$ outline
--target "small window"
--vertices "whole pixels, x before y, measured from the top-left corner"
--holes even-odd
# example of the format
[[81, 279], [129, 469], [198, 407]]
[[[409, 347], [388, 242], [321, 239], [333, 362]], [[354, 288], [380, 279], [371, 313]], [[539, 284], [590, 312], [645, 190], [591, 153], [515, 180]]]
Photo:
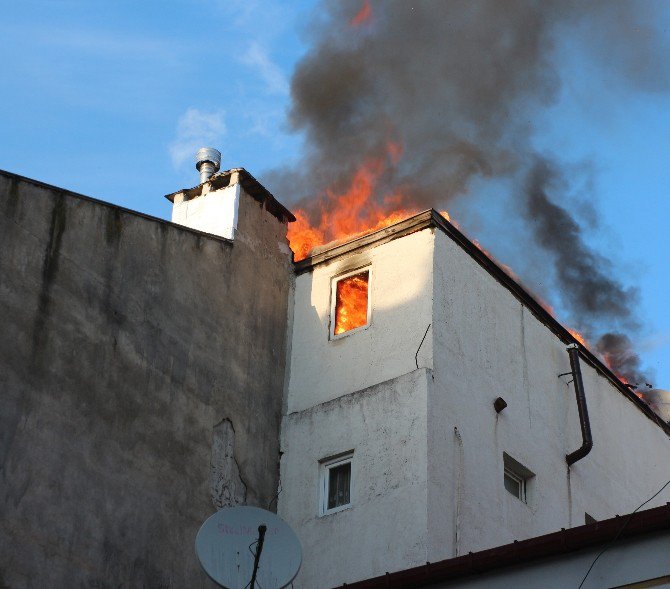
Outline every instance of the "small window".
[[526, 503], [526, 489], [525, 480], [517, 475], [512, 471], [505, 468], [504, 473], [504, 485], [506, 490], [513, 495], [522, 501]]
[[370, 314], [370, 299], [369, 295], [370, 269], [361, 270], [338, 277], [333, 284], [333, 291], [331, 295], [331, 339], [365, 327], [369, 324]]
[[528, 503], [531, 481], [535, 475], [531, 471], [506, 453], [503, 453], [504, 470], [503, 477], [504, 488], [512, 495], [524, 503]]
[[351, 470], [353, 453], [350, 452], [335, 458], [327, 459], [321, 462], [321, 485], [320, 514], [324, 515], [336, 512], [351, 506]]

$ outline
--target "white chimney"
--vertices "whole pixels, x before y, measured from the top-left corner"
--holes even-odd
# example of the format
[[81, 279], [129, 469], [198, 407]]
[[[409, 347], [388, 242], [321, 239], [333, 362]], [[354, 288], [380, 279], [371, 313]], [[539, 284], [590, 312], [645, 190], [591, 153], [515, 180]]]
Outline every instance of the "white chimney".
[[[245, 169], [241, 168], [219, 171], [221, 153], [214, 148], [201, 148], [196, 155], [195, 162], [201, 178], [201, 183], [195, 187], [185, 189], [166, 195], [167, 199], [173, 203], [172, 222], [200, 231], [232, 240], [238, 236], [238, 220], [241, 195], [244, 194], [244, 199], [249, 199], [284, 225], [295, 220], [294, 215], [275, 199], [273, 195]], [[251, 226], [241, 228], [244, 233], [262, 231], [264, 224], [255, 223]], [[243, 212], [248, 210], [247, 200], [243, 200]]]
[[173, 203], [172, 222], [215, 235], [234, 240], [237, 229], [240, 192], [240, 170], [234, 169], [229, 171], [218, 173], [220, 164], [221, 155], [218, 150], [211, 148], [200, 148], [195, 156], [196, 168], [200, 174], [201, 184], [194, 188], [181, 191], [170, 196]]

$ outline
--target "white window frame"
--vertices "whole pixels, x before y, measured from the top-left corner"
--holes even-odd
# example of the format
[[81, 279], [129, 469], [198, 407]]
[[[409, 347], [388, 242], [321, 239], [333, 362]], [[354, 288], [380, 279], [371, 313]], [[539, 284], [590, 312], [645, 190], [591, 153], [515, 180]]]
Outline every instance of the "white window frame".
[[[319, 515], [322, 516], [333, 514], [352, 507], [354, 483], [353, 468], [353, 451], [349, 451], [343, 454], [321, 460], [319, 464], [319, 469], [320, 473], [319, 480]], [[348, 463], [350, 466], [349, 503], [328, 509], [328, 495], [330, 475], [331, 469]]]
[[532, 497], [532, 491], [534, 483], [535, 474], [526, 467], [511, 456], [507, 452], [503, 452], [503, 478], [508, 477], [519, 483], [519, 495], [515, 495], [505, 488], [505, 492], [513, 496], [526, 505], [530, 505]]
[[[527, 500], [526, 479], [523, 478], [510, 469], [508, 468], [504, 468], [504, 477], [507, 477], [515, 481], [519, 486], [519, 494], [515, 496], [525, 504]], [[514, 496], [509, 490], [505, 487], [507, 492]]]
[[[371, 266], [364, 266], [340, 275], [333, 277], [331, 281], [330, 321], [329, 330], [329, 336], [330, 340], [336, 340], [367, 329], [371, 325], [372, 295], [372, 286], [373, 274]], [[368, 277], [367, 316], [365, 325], [346, 331], [340, 334], [335, 334], [337, 290], [337, 284], [342, 280], [355, 275], [364, 273], [368, 272]]]

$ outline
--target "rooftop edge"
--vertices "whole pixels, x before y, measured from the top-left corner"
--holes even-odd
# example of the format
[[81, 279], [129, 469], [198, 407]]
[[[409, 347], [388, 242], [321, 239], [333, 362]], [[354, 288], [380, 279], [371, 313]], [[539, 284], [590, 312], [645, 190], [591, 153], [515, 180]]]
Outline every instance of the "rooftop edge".
[[407, 569], [341, 586], [350, 589], [362, 589], [420, 587], [480, 574], [517, 565], [526, 565], [532, 562], [612, 542], [614, 538], [630, 538], [644, 534], [670, 529], [670, 504], [659, 507], [609, 519], [515, 542], [497, 547]]

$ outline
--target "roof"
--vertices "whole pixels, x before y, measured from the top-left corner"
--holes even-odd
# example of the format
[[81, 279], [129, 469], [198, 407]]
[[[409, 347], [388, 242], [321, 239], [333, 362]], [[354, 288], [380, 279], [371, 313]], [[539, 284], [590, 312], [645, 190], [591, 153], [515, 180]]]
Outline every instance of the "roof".
[[173, 203], [176, 195], [183, 194], [186, 200], [190, 200], [201, 195], [205, 186], [209, 185], [210, 191], [217, 190], [238, 182], [248, 194], [264, 205], [267, 210], [282, 222], [292, 222], [296, 220], [295, 216], [285, 207], [259, 182], [247, 171], [243, 168], [235, 168], [217, 173], [210, 177], [207, 181], [192, 188], [180, 190], [164, 196]]
[[509, 291], [565, 344], [577, 344], [582, 359], [610, 381], [615, 387], [670, 436], [670, 425], [666, 423], [595, 355], [580, 342], [517, 281], [506, 272], [492, 259], [435, 209], [429, 209], [380, 230], [355, 238], [343, 243], [333, 243], [314, 251], [312, 255], [295, 263], [295, 273], [300, 274], [311, 271], [315, 267], [341, 256], [350, 254], [391, 241], [428, 228], [436, 228], [444, 233], [455, 242], [501, 284]]
[[520, 541], [481, 551], [384, 575], [342, 586], [348, 589], [360, 589], [422, 587], [435, 583], [453, 580], [515, 565], [526, 564], [544, 558], [558, 556], [594, 546], [604, 546], [616, 538], [630, 538], [657, 531], [670, 529], [670, 504], [664, 506], [606, 520]]

